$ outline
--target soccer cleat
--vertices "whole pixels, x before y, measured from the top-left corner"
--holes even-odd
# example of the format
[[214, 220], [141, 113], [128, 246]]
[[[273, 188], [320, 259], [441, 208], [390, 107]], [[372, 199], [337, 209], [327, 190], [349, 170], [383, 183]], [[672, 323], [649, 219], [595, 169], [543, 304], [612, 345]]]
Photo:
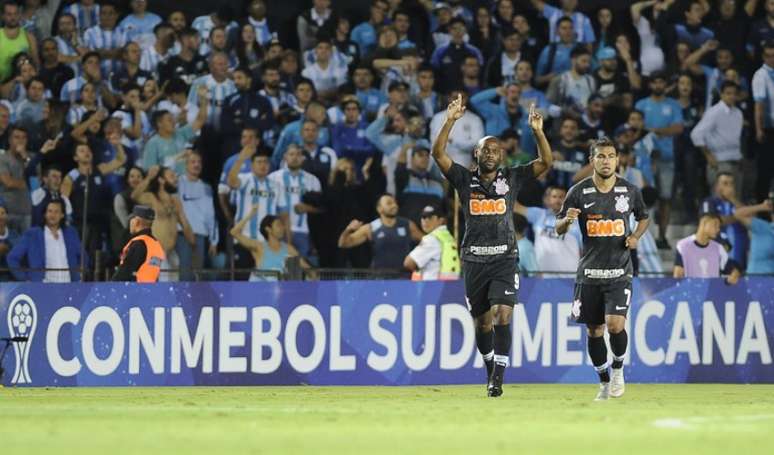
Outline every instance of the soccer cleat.
[[610, 383], [600, 383], [599, 391], [598, 392], [596, 397], [594, 401], [604, 401], [609, 399], [610, 393]]
[[610, 397], [617, 398], [623, 396], [625, 389], [625, 384], [623, 371], [623, 367], [621, 368], [613, 368], [611, 374], [611, 380], [609, 389], [609, 393]]
[[487, 390], [488, 397], [497, 397], [501, 396], [503, 392], [502, 387], [503, 380], [503, 376], [502, 372], [500, 368], [496, 366], [494, 371], [488, 383]]

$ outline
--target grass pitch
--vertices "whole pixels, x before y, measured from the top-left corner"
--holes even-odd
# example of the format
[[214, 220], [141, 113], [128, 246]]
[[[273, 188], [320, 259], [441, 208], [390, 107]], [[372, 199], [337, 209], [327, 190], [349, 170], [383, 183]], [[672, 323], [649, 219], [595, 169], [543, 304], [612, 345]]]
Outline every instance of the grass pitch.
[[237, 453], [356, 453], [362, 455], [377, 453], [625, 453], [770, 453], [774, 429], [774, 385], [629, 385], [625, 398], [594, 404], [596, 385], [506, 385], [503, 398], [486, 399], [484, 386], [368, 387], [137, 388], [0, 389], [0, 445], [3, 454], [57, 453], [61, 454], [178, 453], [232, 454]]

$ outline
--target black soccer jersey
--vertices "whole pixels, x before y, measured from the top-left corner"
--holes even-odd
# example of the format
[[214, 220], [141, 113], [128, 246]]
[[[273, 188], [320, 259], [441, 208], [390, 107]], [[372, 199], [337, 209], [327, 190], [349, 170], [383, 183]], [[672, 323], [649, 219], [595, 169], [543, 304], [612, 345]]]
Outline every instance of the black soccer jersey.
[[481, 181], [478, 174], [470, 171], [457, 163], [453, 163], [446, 176], [454, 188], [458, 191], [466, 223], [462, 246], [462, 259], [466, 261], [485, 263], [506, 257], [517, 257], [517, 251], [512, 210], [518, 192], [525, 180], [534, 178], [532, 164], [499, 169], [493, 180], [488, 186]]
[[568, 208], [576, 208], [581, 212], [578, 218], [583, 240], [583, 251], [577, 273], [576, 282], [586, 284], [601, 284], [619, 281], [630, 281], [633, 275], [630, 251], [625, 247], [625, 238], [631, 234], [630, 215], [633, 214], [636, 221], [647, 219], [648, 215], [639, 189], [619, 176], [610, 192], [602, 193], [595, 187], [591, 176], [575, 185], [569, 190], [559, 216], [565, 218]]

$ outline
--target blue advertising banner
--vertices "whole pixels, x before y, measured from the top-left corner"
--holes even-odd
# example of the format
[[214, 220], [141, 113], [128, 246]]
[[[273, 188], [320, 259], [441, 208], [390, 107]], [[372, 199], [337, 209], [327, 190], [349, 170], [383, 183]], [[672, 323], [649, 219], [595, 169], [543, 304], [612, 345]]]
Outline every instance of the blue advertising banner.
[[[3, 364], [6, 370], [2, 383], [7, 386], [255, 385], [268, 384], [373, 384], [390, 385], [483, 383], [485, 374], [475, 345], [473, 325], [467, 311], [461, 282], [344, 281], [330, 282], [127, 284], [122, 283], [66, 284], [3, 283], [0, 288], [0, 337], [28, 337], [26, 342], [13, 342]], [[631, 382], [695, 382], [774, 383], [771, 346], [774, 339], [774, 278], [749, 278], [732, 287], [719, 280], [635, 279], [628, 330], [627, 379]], [[585, 328], [570, 321], [574, 281], [561, 279], [523, 279], [512, 325], [514, 334], [507, 382], [546, 383], [580, 383], [597, 381], [585, 351]]]

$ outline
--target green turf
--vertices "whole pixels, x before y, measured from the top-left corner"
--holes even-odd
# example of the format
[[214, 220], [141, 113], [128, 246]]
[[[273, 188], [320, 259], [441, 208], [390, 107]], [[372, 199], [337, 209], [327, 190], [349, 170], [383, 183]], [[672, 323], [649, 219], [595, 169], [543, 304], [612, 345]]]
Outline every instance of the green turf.
[[446, 453], [623, 453], [770, 453], [774, 429], [774, 386], [730, 385], [629, 385], [625, 398], [594, 404], [595, 385], [506, 385], [503, 398], [486, 399], [483, 386], [397, 387], [309, 387], [0, 389], [0, 453], [15, 454], [59, 453], [99, 454], [138, 453], [196, 453], [221, 454], [244, 453]]

